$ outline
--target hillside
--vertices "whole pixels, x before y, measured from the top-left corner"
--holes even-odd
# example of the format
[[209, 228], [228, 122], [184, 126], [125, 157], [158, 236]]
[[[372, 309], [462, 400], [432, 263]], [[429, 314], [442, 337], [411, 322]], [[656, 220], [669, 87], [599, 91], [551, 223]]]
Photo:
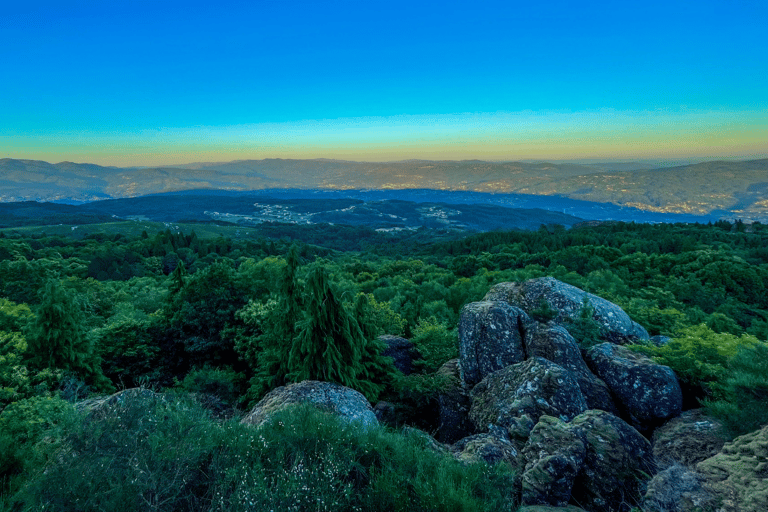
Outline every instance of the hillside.
[[532, 162], [434, 161], [417, 160], [379, 163], [326, 160], [294, 160], [274, 159], [237, 161], [225, 163], [197, 163], [182, 167], [118, 168], [65, 162], [57, 164], [26, 160], [2, 159], [0, 163], [0, 202], [29, 200], [83, 202], [112, 198], [135, 197], [150, 194], [199, 189], [214, 189], [239, 191], [273, 189], [372, 190], [426, 189], [470, 192], [527, 194], [538, 196], [556, 196], [636, 208], [643, 211], [662, 213], [682, 213], [768, 221], [768, 159], [738, 162], [707, 162], [669, 168], [645, 169], [631, 163], [617, 163], [612, 170], [610, 165]]

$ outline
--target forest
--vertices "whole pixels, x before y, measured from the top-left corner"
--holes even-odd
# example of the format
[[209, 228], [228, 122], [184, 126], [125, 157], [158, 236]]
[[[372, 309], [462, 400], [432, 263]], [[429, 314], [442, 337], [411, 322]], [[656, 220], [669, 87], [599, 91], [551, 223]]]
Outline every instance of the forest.
[[[434, 406], [441, 384], [438, 368], [458, 355], [457, 326], [461, 306], [481, 299], [493, 284], [550, 276], [616, 303], [654, 336], [672, 338], [666, 343], [631, 347], [674, 369], [689, 399], [685, 408], [703, 407], [726, 424], [730, 439], [768, 424], [768, 346], [768, 225], [721, 221], [708, 224], [652, 224], [592, 221], [569, 229], [552, 224], [533, 231], [496, 231], [466, 236], [423, 229], [405, 234], [385, 234], [361, 227], [269, 225], [247, 237], [233, 237], [222, 227], [189, 224], [135, 235], [108, 231], [50, 235], [43, 230], [3, 229], [0, 238], [0, 510], [380, 510], [512, 510], [517, 505], [500, 489], [515, 476], [509, 467], [459, 463], [434, 451], [417, 432], [435, 429]], [[304, 409], [254, 432], [236, 421], [268, 392], [281, 385], [308, 379], [335, 382], [360, 391], [373, 405], [382, 399], [395, 405], [398, 426], [355, 432], [316, 412]], [[122, 415], [99, 422], [83, 412], [88, 402], [130, 387], [156, 391], [139, 408], [126, 406]], [[402, 375], [382, 353], [384, 333], [409, 338], [420, 355], [412, 375]], [[583, 326], [575, 326], [582, 349], [595, 342]], [[75, 445], [81, 455], [76, 460], [63, 457]]]

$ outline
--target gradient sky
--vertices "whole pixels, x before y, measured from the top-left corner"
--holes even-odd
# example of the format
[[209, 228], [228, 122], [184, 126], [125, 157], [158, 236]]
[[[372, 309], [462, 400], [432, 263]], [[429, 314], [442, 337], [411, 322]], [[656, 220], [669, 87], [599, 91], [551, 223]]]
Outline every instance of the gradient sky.
[[152, 165], [254, 158], [341, 158], [353, 160], [448, 159], [598, 159], [768, 157], [768, 3], [763, 0], [603, 2], [577, 1], [505, 2], [296, 1], [282, 0], [184, 2], [130, 0], [43, 2], [16, 0], [0, 9], [0, 157], [123, 165]]

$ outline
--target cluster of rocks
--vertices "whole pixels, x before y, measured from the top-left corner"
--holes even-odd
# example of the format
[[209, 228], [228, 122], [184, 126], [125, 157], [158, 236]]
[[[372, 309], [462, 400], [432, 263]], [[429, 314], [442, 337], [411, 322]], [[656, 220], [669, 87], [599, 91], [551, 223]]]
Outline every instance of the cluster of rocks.
[[[519, 476], [515, 490], [525, 511], [629, 511], [633, 508], [661, 512], [702, 510], [735, 511], [768, 510], [768, 428], [724, 446], [719, 423], [693, 410], [682, 414], [683, 392], [673, 371], [623, 346], [649, 338], [647, 331], [613, 303], [551, 278], [541, 278], [519, 283], [502, 283], [493, 287], [482, 301], [465, 305], [461, 313], [459, 328], [459, 359], [447, 362], [439, 371], [447, 384], [438, 397], [439, 417], [434, 444], [464, 461], [506, 462], [515, 468]], [[266, 396], [243, 421], [258, 424], [272, 411], [290, 403], [309, 402], [367, 427], [377, 421], [374, 410], [361, 394], [331, 383], [303, 382], [275, 390]], [[603, 342], [584, 350], [566, 328], [581, 315], [583, 307], [589, 307]], [[406, 340], [392, 338], [387, 341], [401, 371], [410, 371], [410, 362], [404, 353], [412, 349]], [[553, 313], [549, 321], [540, 324], [530, 314], [545, 302]], [[375, 411], [381, 419], [387, 415], [388, 404], [378, 404]]]

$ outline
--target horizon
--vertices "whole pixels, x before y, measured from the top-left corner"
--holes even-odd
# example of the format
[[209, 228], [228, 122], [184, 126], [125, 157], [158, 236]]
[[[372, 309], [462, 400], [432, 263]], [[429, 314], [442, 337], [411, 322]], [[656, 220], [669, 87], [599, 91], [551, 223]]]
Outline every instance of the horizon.
[[768, 99], [764, 85], [768, 62], [763, 28], [768, 24], [768, 5], [754, 1], [646, 2], [639, 6], [601, 2], [575, 6], [563, 0], [552, 0], [535, 6], [489, 2], [467, 6], [464, 2], [363, 4], [343, 1], [329, 6], [308, 2], [242, 4], [231, 0], [193, 8], [176, 0], [164, 3], [81, 0], [64, 5], [60, 2], [20, 3], [9, 6], [0, 23], [0, 55], [10, 73], [0, 84], [0, 157], [58, 162], [67, 161], [122, 167], [150, 167], [271, 158], [346, 160], [360, 162], [391, 162], [407, 160], [562, 161], [664, 161], [748, 160], [768, 157]]

